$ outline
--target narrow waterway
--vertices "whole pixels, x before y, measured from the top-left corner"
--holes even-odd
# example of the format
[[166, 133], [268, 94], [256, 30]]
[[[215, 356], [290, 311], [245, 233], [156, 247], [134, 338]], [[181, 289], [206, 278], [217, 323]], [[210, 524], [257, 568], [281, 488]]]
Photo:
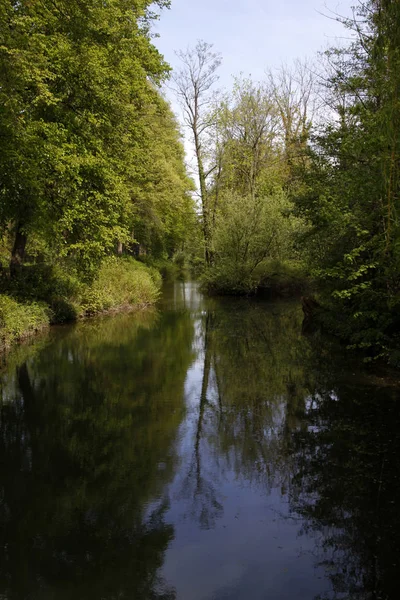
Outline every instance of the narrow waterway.
[[400, 455], [400, 398], [395, 380], [367, 374], [321, 334], [302, 335], [302, 312], [298, 303], [205, 298], [194, 283], [168, 284], [156, 310], [137, 314], [124, 314], [57, 329], [12, 352], [1, 374], [0, 439], [0, 600], [371, 600], [397, 600], [400, 565], [400, 486], [398, 460]]

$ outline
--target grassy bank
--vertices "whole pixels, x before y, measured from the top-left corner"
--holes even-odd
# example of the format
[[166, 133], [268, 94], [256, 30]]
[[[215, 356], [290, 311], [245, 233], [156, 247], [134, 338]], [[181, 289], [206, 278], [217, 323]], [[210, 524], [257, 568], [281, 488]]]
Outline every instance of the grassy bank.
[[21, 303], [6, 295], [0, 295], [0, 350], [10, 347], [15, 342], [20, 341], [49, 326], [50, 320], [50, 309], [45, 305], [37, 303]]
[[90, 284], [81, 282], [76, 275], [57, 266], [41, 265], [25, 265], [11, 280], [3, 275], [0, 290], [0, 350], [10, 347], [14, 343], [20, 341], [53, 324], [73, 322], [79, 319], [110, 311], [149, 306], [155, 303], [158, 297], [161, 284], [161, 277], [157, 270], [146, 266], [130, 258], [109, 257], [104, 261], [95, 279]]

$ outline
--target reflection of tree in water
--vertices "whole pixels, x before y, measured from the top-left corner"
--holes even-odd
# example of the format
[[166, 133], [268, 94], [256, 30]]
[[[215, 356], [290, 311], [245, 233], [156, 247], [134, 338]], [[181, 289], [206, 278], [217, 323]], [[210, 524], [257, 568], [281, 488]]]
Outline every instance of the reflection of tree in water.
[[324, 566], [331, 583], [331, 592], [323, 598], [354, 600], [390, 600], [397, 597], [397, 572], [400, 561], [400, 518], [397, 513], [400, 496], [400, 481], [398, 473], [400, 414], [395, 388], [378, 389], [361, 381], [347, 381], [342, 377], [350, 368], [324, 339], [306, 339], [301, 336], [301, 317], [296, 308], [285, 307], [282, 311], [253, 305], [242, 309], [228, 303], [207, 314], [204, 329], [204, 358], [202, 386], [196, 418], [192, 458], [185, 482], [186, 495], [192, 497], [192, 513], [204, 527], [212, 527], [223, 510], [217, 492], [225, 473], [233, 472], [236, 478], [266, 490], [277, 486], [290, 503], [291, 517], [301, 522], [302, 532], [314, 538], [316, 563]]
[[[169, 506], [167, 488], [177, 467], [176, 434], [185, 414], [182, 399], [186, 372], [193, 359], [194, 325], [177, 297], [182, 312], [169, 313], [143, 324], [129, 316], [87, 324], [72, 331], [65, 330], [57, 341], [39, 351], [3, 378], [0, 433], [0, 594], [8, 598], [60, 598], [170, 600], [176, 595], [158, 576], [166, 550], [175, 533], [164, 517]], [[323, 562], [333, 585], [326, 599], [367, 600], [390, 600], [397, 597], [397, 575], [400, 554], [399, 479], [396, 460], [400, 452], [398, 395], [394, 387], [376, 389], [364, 382], [343, 379], [341, 367], [326, 342], [319, 347], [301, 336], [301, 314], [296, 307], [225, 302], [211, 302], [211, 309], [202, 316], [201, 334], [203, 371], [193, 426], [190, 459], [184, 470], [183, 493], [192, 516], [205, 528], [213, 527], [222, 513], [221, 485], [228, 476], [268, 492], [274, 486], [290, 501], [291, 516], [301, 521], [303, 532], [316, 540], [316, 563]]]
[[[319, 382], [308, 402], [303, 417], [308, 427], [293, 433], [292, 444], [294, 466], [290, 489], [292, 511], [303, 519], [303, 533], [315, 536], [319, 556], [317, 560], [324, 565], [332, 584], [332, 593], [323, 598], [345, 598], [349, 600], [390, 600], [398, 597], [398, 575], [400, 564], [400, 520], [398, 509], [400, 498], [400, 481], [398, 470], [400, 415], [397, 389], [392, 387], [385, 388], [341, 379], [340, 372], [335, 371], [331, 357], [328, 365], [315, 359], [314, 369], [319, 370]], [[325, 373], [325, 382], [321, 374]]]
[[228, 302], [219, 304], [218, 309], [209, 310], [204, 317], [203, 338], [203, 365], [202, 382], [195, 427], [192, 456], [182, 488], [184, 497], [191, 500], [190, 514], [205, 528], [214, 526], [216, 518], [222, 515], [222, 502], [218, 497], [218, 488], [227, 470], [249, 483], [270, 487], [278, 483], [284, 486], [288, 476], [288, 457], [285, 451], [292, 427], [301, 425], [296, 415], [304, 400], [303, 374], [300, 357], [305, 342], [301, 336], [301, 316], [297, 306], [273, 313], [270, 308], [254, 304], [237, 304]]
[[227, 461], [227, 467], [235, 472], [236, 476], [250, 482], [270, 488], [277, 485], [286, 485], [289, 457], [286, 448], [292, 429], [302, 425], [295, 415], [304, 402], [305, 392], [304, 386], [303, 357], [307, 345], [301, 335], [300, 321], [301, 317], [297, 306], [285, 306], [284, 310], [267, 306], [245, 304], [234, 311], [228, 306], [221, 314], [214, 338], [214, 366], [218, 388], [219, 408], [218, 435], [215, 440]]
[[215, 405], [210, 399], [209, 393], [212, 374], [212, 346], [211, 338], [215, 315], [212, 311], [208, 311], [204, 318], [204, 326], [203, 337], [204, 341], [203, 352], [203, 369], [198, 411], [193, 439], [193, 452], [191, 456], [186, 475], [183, 480], [181, 497], [189, 501], [191, 518], [199, 522], [201, 528], [208, 529], [214, 527], [217, 518], [222, 515], [223, 505], [218, 499], [217, 487], [218, 483], [215, 479], [215, 472], [210, 468], [211, 464], [202, 447], [203, 438], [207, 436], [208, 431], [207, 424], [215, 415]]
[[19, 598], [123, 598], [170, 600], [176, 596], [158, 577], [166, 549], [174, 534], [173, 527], [165, 523], [164, 515], [169, 505], [166, 489], [176, 465], [175, 444], [177, 430], [183, 416], [183, 389], [186, 372], [192, 360], [193, 326], [189, 316], [168, 314], [158, 323], [147, 323], [151, 330], [137, 324], [138, 320], [127, 315], [114, 319], [111, 327], [109, 321], [92, 323], [76, 329], [18, 367], [14, 378], [5, 380], [1, 410], [0, 441], [2, 461], [0, 469], [0, 596]]

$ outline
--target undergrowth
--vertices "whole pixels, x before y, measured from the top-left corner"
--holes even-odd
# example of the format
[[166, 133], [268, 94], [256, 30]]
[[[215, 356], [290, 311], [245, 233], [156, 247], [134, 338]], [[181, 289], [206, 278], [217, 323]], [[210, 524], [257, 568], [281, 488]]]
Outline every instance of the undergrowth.
[[23, 304], [6, 295], [0, 295], [0, 347], [7, 348], [13, 343], [21, 340], [47, 327], [50, 322], [50, 310], [46, 305], [34, 302]]
[[73, 270], [68, 271], [66, 267], [43, 265], [24, 265], [12, 279], [3, 274], [0, 284], [0, 349], [9, 347], [13, 343], [23, 339], [52, 324], [73, 322], [81, 318], [109, 311], [115, 311], [126, 308], [147, 306], [156, 303], [161, 285], [161, 276], [155, 268], [146, 266], [129, 257], [107, 257], [101, 266], [95, 279], [91, 283], [81, 281]]
[[250, 295], [264, 290], [278, 296], [293, 296], [306, 293], [310, 286], [310, 280], [305, 268], [301, 263], [294, 261], [265, 260], [254, 269], [249, 269], [247, 264], [233, 264], [228, 261], [222, 261], [208, 268], [201, 277], [202, 287], [210, 293], [220, 295]]

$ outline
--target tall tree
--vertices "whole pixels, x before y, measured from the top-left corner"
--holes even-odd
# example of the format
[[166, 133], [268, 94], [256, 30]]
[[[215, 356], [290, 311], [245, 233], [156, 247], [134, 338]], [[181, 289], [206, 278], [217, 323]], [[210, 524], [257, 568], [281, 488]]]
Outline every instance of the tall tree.
[[216, 155], [220, 154], [222, 149], [222, 177], [217, 173], [223, 181], [223, 187], [233, 189], [236, 193], [249, 194], [254, 197], [260, 193], [260, 184], [265, 172], [275, 166], [279, 155], [278, 145], [279, 121], [279, 115], [268, 87], [263, 83], [255, 83], [249, 79], [235, 78], [232, 92], [223, 98], [215, 112], [216, 126], [218, 133], [214, 138], [222, 140], [216, 147]]
[[280, 123], [280, 134], [282, 138], [288, 179], [289, 183], [293, 175], [293, 168], [304, 156], [316, 110], [315, 77], [310, 65], [305, 61], [296, 60], [292, 68], [284, 65], [275, 73], [271, 69], [266, 74], [274, 104], [279, 115]]
[[184, 120], [192, 135], [196, 157], [201, 203], [206, 264], [212, 263], [210, 204], [206, 178], [215, 170], [215, 164], [208, 168], [206, 164], [206, 144], [205, 137], [211, 126], [208, 111], [211, 101], [210, 89], [218, 78], [216, 72], [221, 62], [220, 55], [212, 51], [212, 45], [200, 40], [194, 48], [189, 48], [185, 51], [179, 51], [177, 55], [183, 66], [175, 72], [172, 77], [175, 91], [183, 109]]
[[143, 159], [142, 142], [146, 135], [143, 113], [145, 107], [154, 100], [158, 93], [155, 86], [166, 76], [169, 69], [151, 42], [150, 25], [155, 15], [150, 9], [155, 4], [161, 8], [168, 5], [167, 0], [152, 3], [148, 0], [119, 0], [100, 4], [94, 0], [58, 0], [54, 2], [37, 2], [0, 0], [0, 133], [3, 145], [0, 161], [0, 220], [3, 228], [12, 227], [14, 238], [11, 264], [16, 265], [24, 259], [27, 241], [32, 234], [39, 233], [47, 242], [50, 253], [72, 256], [81, 268], [90, 271], [106, 251], [114, 247], [117, 240], [124, 241], [130, 236], [132, 208], [137, 194], [137, 173]]
[[172, 256], [176, 251], [182, 249], [190, 230], [194, 227], [195, 214], [195, 203], [190, 193], [194, 188], [194, 182], [188, 177], [185, 166], [184, 150], [177, 122], [168, 104], [162, 97], [158, 95], [152, 103], [147, 105], [144, 117], [146, 130], [146, 150], [143, 154], [134, 205], [134, 238], [148, 252], [155, 256]]
[[327, 122], [316, 138], [310, 157], [312, 167], [304, 177], [305, 185], [297, 200], [298, 206], [312, 225], [312, 235], [308, 241], [312, 259], [322, 286], [324, 304], [331, 309], [329, 324], [354, 346], [368, 348], [375, 354], [389, 356], [397, 363], [399, 358], [396, 342], [400, 331], [399, 305], [400, 281], [400, 233], [398, 220], [400, 196], [400, 139], [398, 134], [400, 114], [399, 94], [400, 88], [400, 50], [399, 27], [400, 11], [399, 2], [370, 0], [363, 3], [355, 10], [353, 18], [343, 20], [344, 24], [353, 31], [354, 37], [349, 47], [328, 51], [329, 70], [327, 80], [328, 95]]

